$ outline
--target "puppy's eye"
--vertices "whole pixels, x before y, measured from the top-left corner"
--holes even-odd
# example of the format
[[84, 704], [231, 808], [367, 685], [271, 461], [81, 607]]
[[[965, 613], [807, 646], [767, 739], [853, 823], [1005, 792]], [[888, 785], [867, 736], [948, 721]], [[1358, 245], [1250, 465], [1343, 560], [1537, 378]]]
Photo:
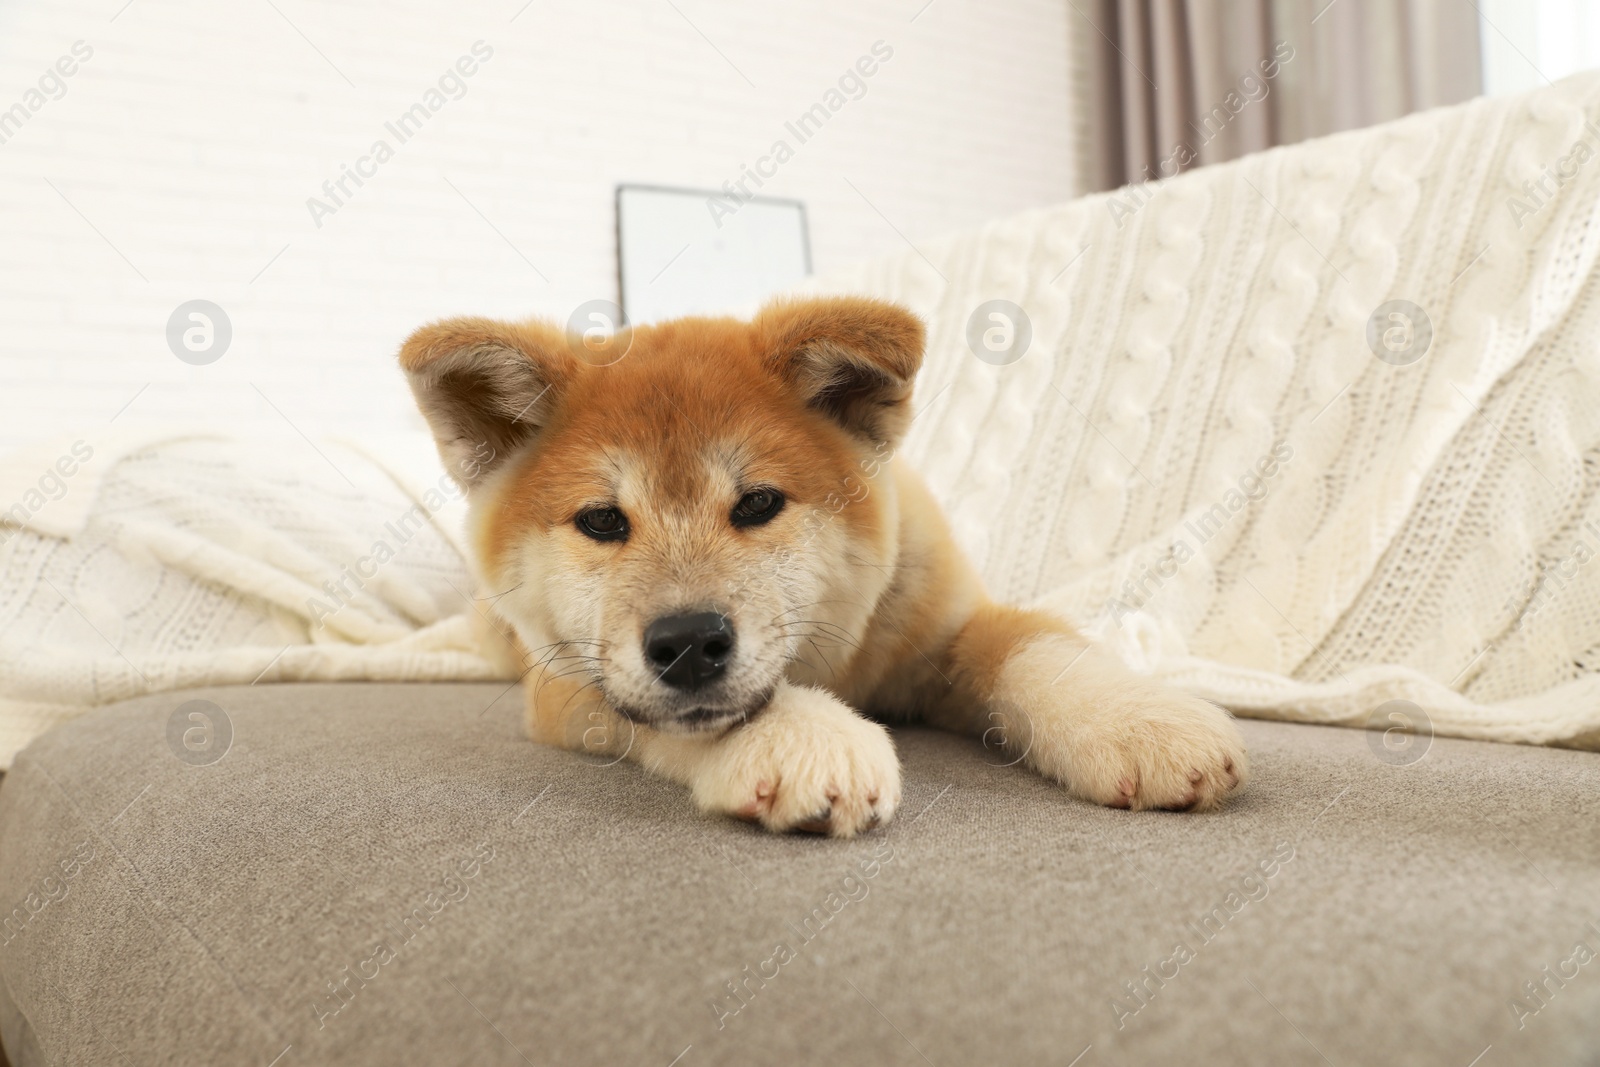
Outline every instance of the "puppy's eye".
[[627, 539], [629, 528], [626, 518], [620, 510], [614, 507], [594, 508], [579, 514], [576, 519], [577, 528], [587, 536], [598, 541], [618, 541]]
[[752, 490], [744, 494], [731, 512], [731, 519], [735, 526], [746, 527], [760, 525], [769, 521], [779, 513], [785, 504], [785, 499], [782, 493], [775, 489], [765, 487]]

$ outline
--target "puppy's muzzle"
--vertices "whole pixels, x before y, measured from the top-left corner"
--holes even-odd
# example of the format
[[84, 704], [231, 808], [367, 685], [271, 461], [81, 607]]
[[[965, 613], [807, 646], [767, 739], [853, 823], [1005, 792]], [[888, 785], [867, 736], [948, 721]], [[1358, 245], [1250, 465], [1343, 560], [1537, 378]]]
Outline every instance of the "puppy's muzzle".
[[656, 619], [646, 627], [643, 638], [645, 659], [657, 672], [657, 679], [669, 687], [684, 692], [696, 692], [717, 681], [724, 675], [734, 647], [735, 635], [730, 621], [720, 613], [708, 611], [667, 616]]

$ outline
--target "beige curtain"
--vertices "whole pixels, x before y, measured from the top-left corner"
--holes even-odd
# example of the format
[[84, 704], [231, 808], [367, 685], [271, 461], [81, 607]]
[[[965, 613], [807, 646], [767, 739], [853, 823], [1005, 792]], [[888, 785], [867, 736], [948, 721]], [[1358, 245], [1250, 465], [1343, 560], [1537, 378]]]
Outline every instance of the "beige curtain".
[[1080, 187], [1087, 192], [1148, 180], [1276, 145], [1384, 121], [1413, 111], [1462, 101], [1480, 93], [1479, 16], [1469, 0], [1072, 0], [1080, 117]]

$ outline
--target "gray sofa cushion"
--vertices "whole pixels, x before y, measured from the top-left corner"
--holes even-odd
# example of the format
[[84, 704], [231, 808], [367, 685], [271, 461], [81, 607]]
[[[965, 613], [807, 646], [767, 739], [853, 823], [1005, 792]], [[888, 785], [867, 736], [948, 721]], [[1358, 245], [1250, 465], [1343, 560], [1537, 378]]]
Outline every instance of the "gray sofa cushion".
[[[101, 709], [34, 742], [0, 786], [0, 907], [12, 909], [0, 953], [0, 1031], [15, 1064], [479, 1064], [938, 1063], [1262, 1063], [1571, 1064], [1600, 1062], [1600, 959], [1577, 964], [1579, 942], [1600, 952], [1600, 787], [1600, 756], [1441, 739], [1409, 766], [1380, 760], [1361, 731], [1245, 721], [1256, 777], [1240, 801], [1215, 815], [1110, 812], [1077, 801], [968, 740], [915, 729], [899, 733], [908, 797], [895, 825], [853, 842], [769, 836], [740, 823], [698, 815], [682, 790], [639, 771], [535, 746], [520, 737], [520, 693], [482, 685], [286, 685], [164, 695]], [[179, 707], [196, 698], [222, 708], [209, 738]]]

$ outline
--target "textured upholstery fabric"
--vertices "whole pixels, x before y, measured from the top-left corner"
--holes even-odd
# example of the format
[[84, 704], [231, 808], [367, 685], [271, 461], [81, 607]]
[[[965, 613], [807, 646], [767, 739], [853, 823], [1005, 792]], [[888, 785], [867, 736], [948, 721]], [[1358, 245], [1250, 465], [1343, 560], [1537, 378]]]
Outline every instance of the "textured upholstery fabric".
[[[1408, 766], [1380, 759], [1373, 734], [1321, 726], [1244, 721], [1256, 776], [1244, 796], [1220, 814], [1126, 813], [1082, 804], [969, 740], [914, 729], [899, 733], [908, 797], [893, 827], [850, 842], [768, 834], [695, 812], [684, 791], [638, 770], [539, 747], [521, 739], [519, 693], [494, 684], [313, 684], [228, 688], [151, 697], [96, 710], [34, 741], [0, 785], [0, 907], [15, 908], [0, 951], [0, 1030], [14, 1064], [398, 1064], [707, 1064], [714, 1063], [969, 1064], [1024, 1063], [1469, 1064], [1559, 1064], [1600, 1063], [1600, 961], [1572, 963], [1578, 941], [1600, 950], [1600, 810], [1600, 755], [1441, 738]], [[226, 712], [232, 747], [208, 766], [180, 759], [168, 731], [175, 708], [203, 697]], [[1124, 991], [1124, 980], [1145, 983], [1144, 1004]], [[1522, 984], [1545, 980], [1541, 1003]]]

